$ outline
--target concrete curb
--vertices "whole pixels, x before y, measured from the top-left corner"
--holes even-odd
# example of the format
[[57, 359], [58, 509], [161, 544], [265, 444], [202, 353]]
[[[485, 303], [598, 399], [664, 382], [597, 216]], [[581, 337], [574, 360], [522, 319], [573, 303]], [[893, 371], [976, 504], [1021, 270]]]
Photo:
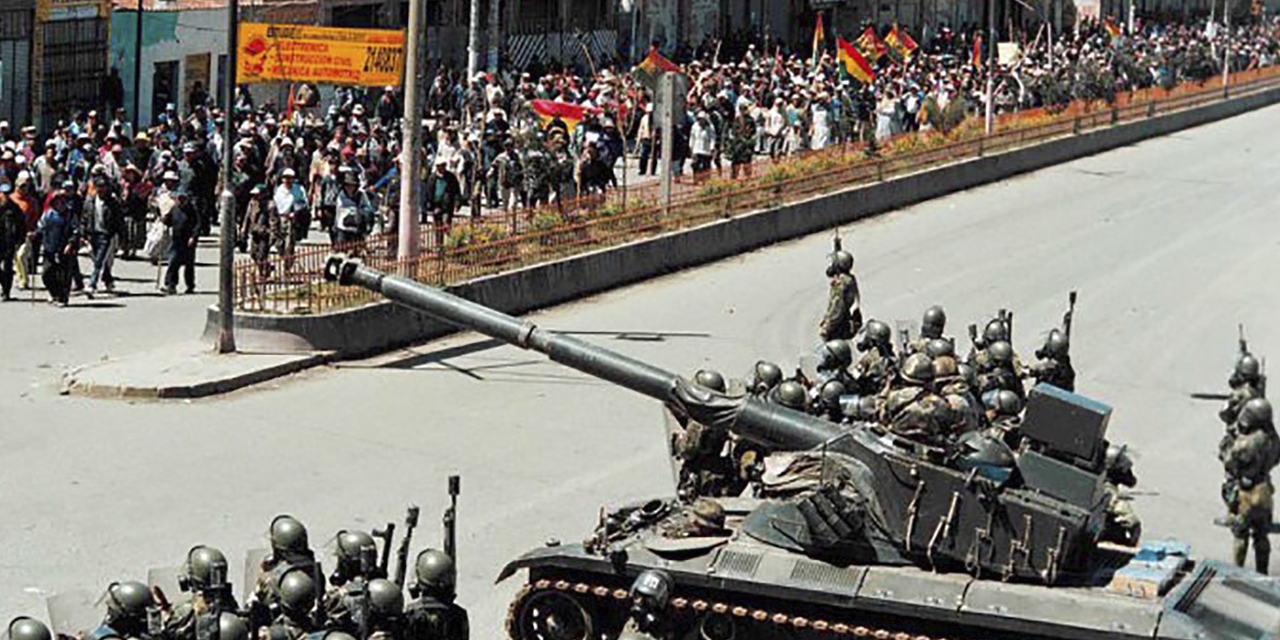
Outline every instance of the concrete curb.
[[330, 352], [299, 356], [282, 363], [245, 370], [191, 383], [153, 386], [126, 382], [120, 383], [81, 379], [84, 375], [112, 362], [79, 367], [64, 373], [61, 394], [101, 399], [142, 400], [193, 399], [223, 394], [295, 373], [331, 362], [336, 354]]
[[[773, 208], [736, 215], [707, 224], [481, 278], [450, 288], [459, 295], [510, 314], [524, 313], [842, 225], [920, 202], [1239, 114], [1280, 102], [1280, 86], [1261, 90], [1225, 101], [1064, 137], [1002, 153], [974, 158]], [[453, 327], [384, 301], [334, 313], [303, 316], [236, 314], [237, 343], [277, 351], [333, 351], [336, 358], [348, 358], [380, 352], [453, 333]], [[215, 307], [209, 307], [205, 333], [206, 341], [217, 335], [218, 317]]]

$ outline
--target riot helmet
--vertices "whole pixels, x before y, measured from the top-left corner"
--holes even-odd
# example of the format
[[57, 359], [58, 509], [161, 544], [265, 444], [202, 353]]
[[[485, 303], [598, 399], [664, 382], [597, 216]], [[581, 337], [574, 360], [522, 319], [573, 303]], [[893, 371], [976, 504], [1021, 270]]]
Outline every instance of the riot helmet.
[[1044, 359], [1058, 359], [1068, 355], [1069, 347], [1069, 341], [1065, 333], [1058, 329], [1053, 329], [1049, 333], [1043, 346], [1036, 353], [1037, 358]]
[[932, 338], [925, 346], [925, 353], [931, 358], [936, 359], [940, 357], [955, 355], [954, 346], [951, 341], [941, 338]]
[[852, 351], [848, 342], [844, 340], [835, 339], [825, 342], [823, 346], [819, 348], [819, 356], [821, 360], [823, 369], [827, 370], [844, 369], [852, 364]]
[[940, 306], [935, 305], [927, 309], [924, 313], [921, 324], [920, 333], [921, 337], [928, 338], [941, 338], [946, 325], [946, 315], [944, 309]]
[[962, 471], [977, 470], [978, 474], [991, 480], [1002, 483], [1008, 480], [1016, 463], [1014, 454], [1010, 447], [1002, 440], [979, 431], [969, 431], [959, 436], [956, 441], [957, 456], [955, 462], [958, 469]]
[[839, 409], [840, 405], [840, 399], [847, 394], [847, 390], [844, 384], [838, 380], [833, 379], [824, 382], [819, 391], [818, 398], [820, 403], [823, 408], [831, 410]]
[[920, 353], [909, 356], [904, 363], [901, 371], [901, 375], [904, 380], [911, 383], [920, 384], [927, 384], [933, 380], [934, 374], [932, 361], [927, 355]]
[[277, 585], [281, 604], [288, 611], [295, 613], [303, 612], [314, 603], [316, 596], [316, 585], [306, 569], [296, 568], [288, 571], [281, 576]]
[[754, 365], [752, 379], [753, 385], [753, 392], [762, 393], [771, 389], [780, 384], [783, 378], [783, 374], [781, 368], [777, 365], [773, 363], [761, 360]]
[[968, 384], [971, 389], [978, 389], [978, 380], [976, 372], [973, 367], [966, 363], [960, 361], [957, 365], [957, 374]]
[[338, 533], [336, 538], [337, 550], [337, 566], [335, 576], [340, 579], [353, 577], [359, 575], [369, 577], [375, 572], [377, 565], [377, 547], [373, 538], [369, 533], [358, 530], [343, 530]]
[[185, 584], [180, 584], [184, 591], [189, 590], [195, 590], [221, 586], [227, 583], [228, 569], [228, 563], [223, 553], [218, 549], [204, 545], [198, 545], [189, 550], [184, 568], [185, 572]]
[[959, 375], [959, 365], [954, 357], [948, 355], [934, 358], [932, 362], [934, 379], [939, 380], [951, 378], [955, 377]]
[[404, 607], [403, 594], [400, 587], [395, 583], [386, 579], [379, 578], [369, 581], [368, 586], [368, 595], [371, 609], [374, 614], [382, 619], [398, 616], [403, 612]]
[[434, 549], [426, 549], [418, 555], [415, 564], [416, 582], [412, 590], [419, 591], [424, 594], [439, 598], [451, 599], [455, 593], [456, 577], [456, 568], [452, 558], [442, 551]]
[[863, 334], [857, 345], [858, 349], [865, 352], [877, 347], [883, 348], [891, 345], [891, 331], [888, 325], [875, 319], [868, 321], [863, 331]]
[[829, 276], [835, 276], [841, 274], [849, 274], [852, 270], [854, 263], [854, 259], [851, 253], [839, 248], [828, 255], [829, 261], [826, 273]]
[[150, 589], [144, 584], [134, 581], [111, 583], [106, 592], [107, 616], [109, 620], [117, 620], [126, 619], [143, 620], [148, 616], [148, 609], [154, 605], [154, 600]]
[[999, 389], [990, 391], [984, 394], [982, 399], [988, 410], [997, 416], [1015, 416], [1019, 415], [1022, 409], [1021, 401], [1015, 392], [1005, 389]]
[[726, 383], [722, 374], [713, 370], [701, 369], [696, 372], [695, 377], [695, 382], [700, 385], [708, 389], [721, 393], [725, 393], [727, 389]]
[[1242, 353], [1236, 362], [1231, 381], [1233, 386], [1243, 382], [1254, 383], [1260, 379], [1261, 373], [1261, 367], [1258, 359], [1250, 353]]
[[1013, 350], [1011, 345], [1006, 341], [996, 341], [988, 346], [988, 352], [991, 358], [992, 363], [996, 365], [1011, 366], [1013, 362]]
[[51, 632], [42, 622], [30, 617], [22, 616], [12, 619], [7, 627], [6, 640], [53, 640]]
[[1133, 464], [1126, 445], [1120, 445], [1109, 443], [1105, 456], [1105, 466], [1107, 478], [1115, 484], [1123, 486], [1136, 486], [1136, 478], [1133, 472]]
[[249, 636], [249, 629], [246, 620], [240, 616], [230, 612], [222, 612], [219, 617], [219, 631], [218, 640], [248, 640]]
[[271, 524], [269, 537], [273, 552], [300, 552], [309, 549], [306, 527], [295, 518], [286, 514], [275, 516]]
[[1008, 341], [1010, 338], [1009, 326], [1002, 320], [998, 318], [989, 321], [984, 329], [983, 336], [985, 344], [989, 345], [1001, 341]]
[[1238, 424], [1246, 431], [1251, 431], [1272, 425], [1272, 408], [1268, 400], [1264, 398], [1253, 398], [1246, 402], [1239, 412]]
[[658, 611], [666, 608], [670, 599], [673, 586], [673, 579], [665, 571], [652, 569], [641, 572], [631, 586], [629, 595], [633, 603], [633, 607], [638, 607], [651, 612]]
[[778, 385], [774, 392], [776, 402], [781, 405], [793, 409], [800, 410], [804, 410], [806, 405], [806, 392], [803, 386], [799, 382], [788, 380]]

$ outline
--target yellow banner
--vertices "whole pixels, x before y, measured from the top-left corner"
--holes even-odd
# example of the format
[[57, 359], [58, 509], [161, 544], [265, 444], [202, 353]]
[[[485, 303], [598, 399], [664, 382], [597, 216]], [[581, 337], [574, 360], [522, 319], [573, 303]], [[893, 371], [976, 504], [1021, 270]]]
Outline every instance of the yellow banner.
[[237, 84], [248, 84], [274, 82], [306, 82], [320, 84], [375, 86], [397, 86], [401, 83], [406, 39], [404, 30], [349, 29], [276, 24], [240, 23], [238, 33]]

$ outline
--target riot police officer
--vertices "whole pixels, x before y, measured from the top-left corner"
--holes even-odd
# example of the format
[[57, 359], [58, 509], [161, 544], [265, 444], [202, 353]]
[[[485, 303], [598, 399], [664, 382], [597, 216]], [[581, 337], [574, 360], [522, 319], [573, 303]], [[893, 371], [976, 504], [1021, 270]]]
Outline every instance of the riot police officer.
[[1022, 374], [1011, 344], [1005, 341], [997, 341], [988, 345], [977, 359], [976, 371], [978, 378], [978, 394], [984, 398], [989, 391], [1006, 390], [1014, 393], [1021, 402], [1025, 399], [1025, 391], [1022, 381]]
[[862, 315], [860, 307], [860, 296], [856, 278], [852, 272], [854, 261], [852, 254], [837, 247], [829, 256], [829, 262], [826, 273], [829, 279], [829, 289], [828, 304], [819, 328], [820, 337], [824, 341], [836, 339], [850, 340], [859, 332], [862, 322]]
[[1005, 389], [993, 389], [982, 395], [982, 399], [986, 408], [986, 416], [990, 435], [1002, 440], [1012, 448], [1016, 449], [1020, 443], [1022, 400], [1012, 391]]
[[275, 603], [271, 608], [273, 618], [267, 627], [266, 637], [261, 640], [298, 640], [312, 631], [314, 626], [312, 614], [318, 595], [318, 588], [308, 568], [292, 568], [280, 575], [274, 589], [277, 596]]
[[807, 391], [803, 384], [795, 380], [786, 380], [781, 383], [770, 393], [769, 400], [777, 404], [799, 411], [807, 411], [808, 406]]
[[1223, 407], [1219, 412], [1219, 416], [1226, 426], [1227, 432], [1219, 449], [1227, 448], [1234, 439], [1234, 427], [1242, 407], [1249, 401], [1255, 398], [1265, 397], [1260, 364], [1257, 358], [1246, 351], [1239, 356], [1228, 382], [1231, 391]]
[[228, 564], [224, 554], [218, 549], [204, 545], [198, 545], [189, 549], [179, 582], [181, 589], [193, 593], [190, 599], [176, 606], [170, 611], [165, 624], [165, 635], [168, 640], [198, 640], [198, 619], [214, 612], [232, 612], [240, 610], [227, 580]]
[[897, 373], [897, 369], [890, 327], [875, 319], [868, 321], [856, 345], [862, 353], [856, 364], [854, 374], [855, 381], [853, 389], [859, 396], [867, 396], [881, 393]]
[[824, 382], [831, 380], [837, 380], [847, 388], [852, 387], [854, 382], [853, 378], [849, 371], [849, 367], [853, 364], [853, 351], [849, 341], [845, 340], [829, 340], [819, 347], [816, 354], [818, 359], [816, 366], [817, 378], [814, 382], [814, 391], [815, 395]]
[[921, 443], [936, 445], [943, 444], [951, 429], [952, 422], [949, 406], [946, 401], [933, 390], [934, 365], [926, 354], [918, 353], [907, 358], [896, 381], [885, 399], [882, 422], [894, 433]]
[[419, 554], [415, 563], [415, 582], [409, 586], [410, 595], [415, 598], [405, 610], [406, 634], [408, 640], [469, 640], [469, 622], [466, 610], [455, 603], [456, 568], [451, 557], [440, 550], [426, 549]]
[[360, 637], [367, 638], [369, 634], [368, 623], [369, 596], [368, 589], [372, 580], [383, 577], [377, 562], [377, 546], [371, 535], [360, 530], [343, 530], [336, 535], [337, 565], [329, 580], [333, 587], [324, 596], [323, 607], [328, 627], [346, 630]]
[[846, 418], [841, 402], [842, 398], [848, 395], [846, 386], [840, 379], [832, 378], [822, 382], [814, 387], [813, 392], [814, 397], [810, 400], [810, 410], [816, 415], [820, 415], [834, 422], [843, 422]]
[[384, 578], [375, 578], [368, 583], [367, 592], [369, 606], [368, 633], [365, 637], [377, 640], [401, 640], [404, 635], [404, 602], [403, 593], [399, 585]]
[[313, 587], [317, 585], [322, 575], [322, 570], [309, 546], [306, 527], [291, 515], [283, 514], [275, 517], [270, 525], [269, 536], [272, 554], [262, 562], [263, 573], [259, 578], [249, 604], [250, 622], [255, 629], [268, 623], [272, 617], [271, 611], [279, 604], [280, 596], [278, 589], [284, 575], [296, 569], [307, 574]]
[[50, 630], [41, 621], [25, 616], [20, 616], [11, 620], [6, 628], [6, 632], [4, 636], [6, 640], [53, 640]]
[[1141, 523], [1132, 505], [1132, 497], [1123, 493], [1123, 487], [1131, 488], [1136, 486], [1137, 480], [1133, 470], [1133, 464], [1125, 445], [1109, 444], [1105, 457], [1105, 479], [1104, 490], [1110, 499], [1102, 534], [1100, 539], [1134, 547], [1139, 543], [1141, 535]]
[[1064, 390], [1074, 392], [1075, 371], [1071, 363], [1069, 352], [1069, 339], [1063, 331], [1055, 328], [1048, 335], [1043, 346], [1034, 353], [1039, 360], [1030, 367], [1029, 375], [1034, 379], [1036, 384], [1046, 383]]
[[631, 609], [629, 617], [617, 640], [666, 640], [673, 637], [668, 610], [673, 584], [671, 577], [665, 571], [649, 569], [642, 572], [638, 575], [630, 590]]
[[[952, 419], [951, 431], [955, 433], [963, 433], [978, 430], [982, 423], [980, 406], [968, 382], [960, 372], [960, 366], [954, 355], [944, 355], [933, 356], [934, 382], [941, 396], [947, 401]], [[948, 341], [942, 341], [949, 345]]]
[[115, 582], [109, 585], [104, 596], [107, 608], [107, 613], [102, 623], [91, 635], [91, 640], [105, 640], [109, 638], [129, 639], [134, 638], [145, 639], [154, 637], [151, 621], [155, 603], [152, 593], [146, 585], [136, 581]]
[[908, 355], [924, 351], [930, 341], [943, 338], [946, 322], [946, 315], [944, 309], [937, 304], [928, 308], [923, 314], [920, 329], [920, 334], [918, 338], [912, 341], [908, 347]]
[[759, 360], [753, 367], [748, 392], [756, 396], [767, 396], [783, 379], [783, 373], [779, 366], [770, 362]]
[[1221, 454], [1225, 472], [1233, 487], [1228, 500], [1231, 513], [1230, 524], [1234, 539], [1234, 558], [1237, 566], [1243, 566], [1247, 557], [1250, 538], [1254, 542], [1255, 565], [1258, 572], [1266, 574], [1268, 570], [1270, 549], [1269, 536], [1273, 515], [1273, 488], [1270, 477], [1271, 472], [1280, 462], [1280, 440], [1274, 428], [1271, 404], [1264, 398], [1255, 398], [1245, 403], [1238, 414], [1235, 439]]

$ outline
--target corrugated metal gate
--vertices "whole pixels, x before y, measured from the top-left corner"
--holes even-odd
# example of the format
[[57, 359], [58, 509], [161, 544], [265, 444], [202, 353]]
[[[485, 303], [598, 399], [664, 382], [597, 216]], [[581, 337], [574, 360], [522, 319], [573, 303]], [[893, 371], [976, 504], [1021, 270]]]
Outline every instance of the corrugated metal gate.
[[110, 21], [98, 18], [89, 18], [43, 22], [43, 65], [41, 70], [43, 90], [43, 105], [42, 116], [47, 124], [70, 117], [76, 110], [102, 107], [101, 86], [107, 69]]
[[0, 11], [0, 120], [5, 120], [20, 126], [26, 123], [29, 114], [30, 78], [30, 67], [32, 14], [29, 8], [9, 11]]

